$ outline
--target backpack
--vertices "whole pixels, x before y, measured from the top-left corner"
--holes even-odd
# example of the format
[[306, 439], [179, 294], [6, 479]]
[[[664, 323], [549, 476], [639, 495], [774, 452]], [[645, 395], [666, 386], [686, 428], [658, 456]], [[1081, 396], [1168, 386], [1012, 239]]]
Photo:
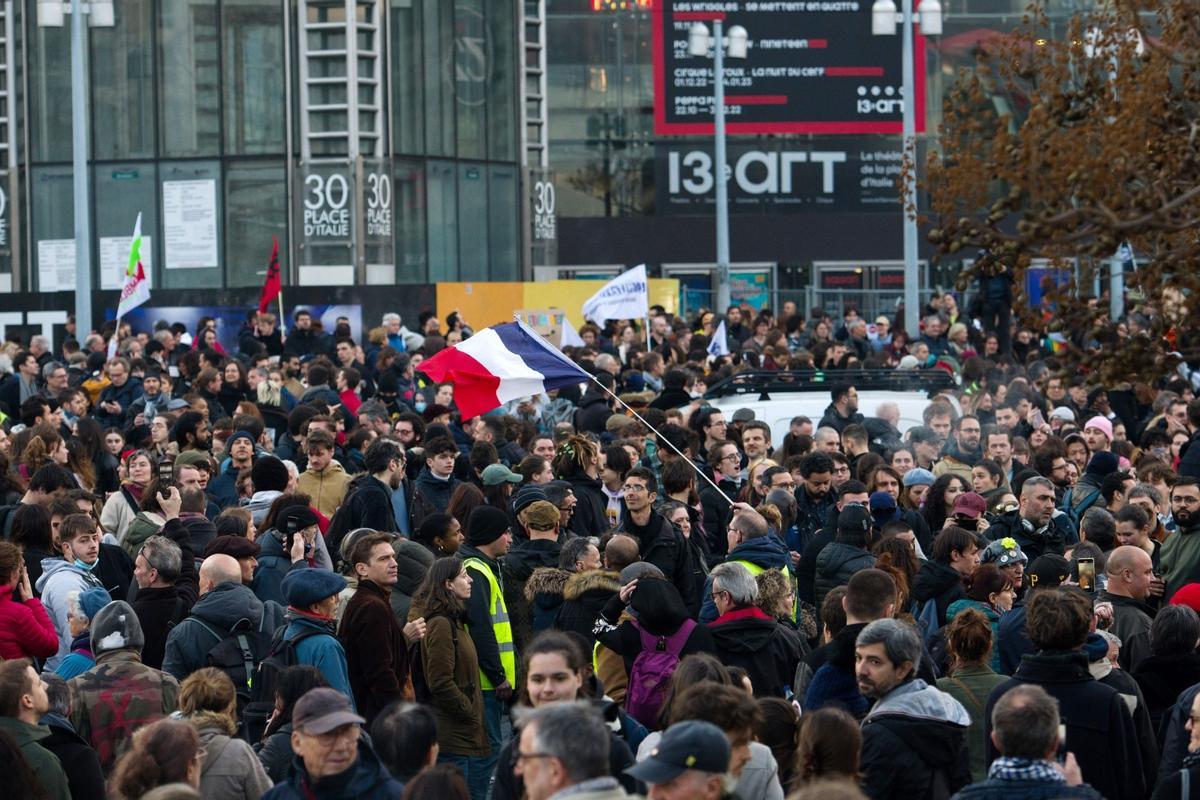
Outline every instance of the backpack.
[[268, 720], [275, 710], [275, 697], [280, 675], [286, 668], [300, 664], [296, 652], [298, 644], [304, 639], [324, 633], [307, 626], [299, 635], [289, 640], [284, 638], [288, 626], [284, 624], [268, 638], [269, 643], [265, 655], [257, 664], [252, 676], [249, 699], [245, 706], [242, 716], [244, 723], [243, 729], [251, 743], [260, 741]]
[[937, 608], [937, 598], [935, 597], [927, 600], [919, 606], [916, 616], [916, 621], [926, 647], [930, 646], [937, 636], [942, 627]]
[[641, 640], [641, 649], [634, 661], [630, 673], [625, 704], [626, 713], [648, 728], [659, 730], [659, 716], [666, 694], [670, 680], [679, 664], [681, 652], [696, 623], [693, 619], [687, 619], [673, 635], [667, 636], [655, 636], [643, 630], [636, 621], [631, 623], [638, 632]]
[[335, 567], [339, 568], [340, 548], [343, 538], [356, 527], [352, 519], [351, 502], [358, 487], [352, 484], [347, 493], [331, 518], [329, 525], [325, 533], [326, 544]]
[[20, 507], [20, 503], [0, 506], [0, 539], [7, 541], [11, 539], [12, 533], [12, 529], [15, 516], [14, 512]]
[[265, 618], [264, 614], [256, 631], [250, 619], [242, 618], [224, 635], [197, 617], [190, 618], [218, 640], [205, 654], [205, 664], [223, 671], [231, 680], [235, 688], [239, 714], [251, 700], [253, 682], [257, 668], [270, 651], [272, 632], [263, 631], [261, 627]]
[[1065, 493], [1062, 502], [1064, 512], [1067, 516], [1073, 530], [1078, 530], [1083, 513], [1092, 507], [1101, 493], [1100, 489], [1095, 489], [1078, 505], [1074, 503], [1074, 487], [1070, 487]]
[[[416, 702], [427, 705], [431, 704], [433, 700], [425, 673], [421, 648], [423, 644], [419, 641], [413, 646], [412, 655], [409, 660], [410, 666], [410, 677]], [[452, 643], [457, 659], [458, 645], [458, 626], [455, 620], [446, 618], [450, 620]]]

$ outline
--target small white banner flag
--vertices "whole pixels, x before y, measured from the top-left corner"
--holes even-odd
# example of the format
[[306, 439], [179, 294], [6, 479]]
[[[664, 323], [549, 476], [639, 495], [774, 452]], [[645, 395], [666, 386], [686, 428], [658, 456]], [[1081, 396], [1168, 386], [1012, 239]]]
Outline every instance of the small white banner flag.
[[564, 314], [562, 320], [562, 331], [561, 329], [559, 348], [564, 348], [569, 346], [574, 347], [585, 347], [586, 345], [575, 328], [570, 321], [568, 317]]
[[630, 319], [645, 319], [649, 314], [648, 291], [648, 283], [645, 264], [626, 271], [609, 282], [582, 305], [582, 313], [585, 320], [589, 320], [601, 325], [607, 320]]
[[722, 319], [714, 333], [707, 351], [710, 355], [716, 357], [725, 356], [730, 354], [727, 343], [727, 338], [725, 324], [725, 320]]

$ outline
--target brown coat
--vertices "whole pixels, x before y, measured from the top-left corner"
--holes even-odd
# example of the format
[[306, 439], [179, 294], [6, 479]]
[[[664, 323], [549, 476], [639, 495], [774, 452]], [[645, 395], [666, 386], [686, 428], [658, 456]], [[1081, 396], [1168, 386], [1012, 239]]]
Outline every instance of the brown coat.
[[483, 699], [479, 681], [479, 666], [474, 644], [461, 620], [450, 621], [447, 617], [439, 615], [427, 619], [427, 631], [420, 648], [423, 669], [438, 727], [438, 739], [441, 750], [448, 754], [477, 757], [489, 755], [491, 751], [484, 725]]
[[404, 698], [404, 689], [409, 677], [408, 646], [401, 627], [391, 608], [388, 590], [369, 580], [359, 580], [357, 589], [347, 604], [337, 633], [346, 654], [348, 675], [357, 711], [369, 722], [391, 702]]

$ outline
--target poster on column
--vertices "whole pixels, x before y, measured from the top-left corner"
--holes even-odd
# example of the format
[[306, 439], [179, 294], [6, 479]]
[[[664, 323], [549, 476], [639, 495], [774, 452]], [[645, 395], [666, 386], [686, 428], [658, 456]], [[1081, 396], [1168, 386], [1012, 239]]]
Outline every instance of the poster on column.
[[39, 240], [37, 244], [38, 286], [40, 292], [67, 291], [74, 291], [76, 282], [76, 256], [74, 239], [63, 239], [59, 240]]
[[[100, 251], [101, 289], [116, 290], [123, 288], [125, 275], [128, 268], [132, 238], [128, 236], [100, 237]], [[153, 288], [152, 268], [153, 254], [152, 237], [143, 236], [140, 251], [141, 259], [149, 288]]]
[[162, 184], [163, 200], [163, 224], [165, 268], [172, 269], [214, 268], [218, 266], [216, 181], [211, 179], [167, 181]]

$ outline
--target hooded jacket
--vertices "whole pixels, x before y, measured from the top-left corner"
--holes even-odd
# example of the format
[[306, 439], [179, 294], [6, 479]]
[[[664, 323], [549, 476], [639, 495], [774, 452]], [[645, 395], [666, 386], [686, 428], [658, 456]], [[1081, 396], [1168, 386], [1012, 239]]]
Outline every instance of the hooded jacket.
[[[410, 506], [412, 530], [416, 530], [428, 514], [443, 512], [448, 508], [451, 496], [459, 481], [452, 475], [446, 480], [438, 479], [426, 466], [420, 473], [414, 483], [413, 498]], [[390, 494], [388, 507], [390, 509]]]
[[[258, 564], [255, 570], [251, 586], [254, 595], [264, 602], [270, 601], [282, 605], [286, 603], [281, 586], [282, 580], [292, 570], [310, 568], [307, 560], [302, 558], [298, 561], [292, 562], [290, 553], [285, 550], [283, 536], [275, 527], [259, 535], [257, 541], [261, 548], [257, 558]], [[317, 536], [318, 541], [324, 537]]]
[[[562, 600], [561, 588], [568, 574], [558, 568], [561, 547], [557, 540], [524, 540], [513, 547], [504, 558], [501, 567], [504, 598], [509, 615], [518, 653], [534, 634], [550, 626]], [[562, 573], [547, 582], [544, 572]], [[531, 593], [525, 590], [530, 586], [535, 587]], [[539, 580], [531, 577], [536, 573], [540, 575]]]
[[245, 585], [230, 582], [216, 585], [195, 603], [189, 616], [174, 627], [168, 635], [163, 660], [163, 670], [181, 680], [194, 671], [206, 665], [206, 654], [219, 640], [205, 626], [223, 636], [241, 620], [248, 620], [255, 630], [271, 633], [283, 624], [282, 608], [274, 603], [264, 603]]
[[589, 386], [588, 390], [581, 399], [574, 417], [575, 429], [581, 433], [593, 433], [599, 435], [605, 433], [605, 425], [612, 412], [608, 395], [595, 386]]
[[575, 632], [592, 642], [594, 624], [605, 604], [620, 590], [619, 573], [603, 570], [590, 570], [572, 574], [568, 577], [562, 592], [563, 601], [558, 611], [554, 627], [565, 632]]
[[978, 448], [972, 452], [963, 451], [960, 447], [957, 439], [952, 437], [948, 440], [941, 457], [932, 470], [935, 476], [940, 477], [946, 474], [954, 474], [963, 478], [970, 485], [972, 477], [972, 469], [983, 456], [982, 448]]
[[31, 725], [14, 717], [0, 716], [0, 731], [12, 737], [30, 767], [50, 800], [71, 800], [71, 795], [66, 774], [57, 757], [43, 745], [50, 734], [49, 729], [42, 725]]
[[295, 646], [296, 663], [310, 665], [320, 671], [330, 687], [336, 689], [346, 695], [354, 706], [355, 698], [350, 684], [346, 654], [342, 645], [336, 637], [334, 619], [326, 620], [290, 607], [285, 616], [287, 626], [282, 639], [289, 641], [305, 635]]
[[262, 800], [390, 800], [400, 796], [404, 786], [391, 776], [365, 738], [359, 738], [358, 757], [352, 766], [344, 772], [313, 781], [308, 774], [301, 757], [295, 757], [284, 781], [278, 784], [262, 795]]
[[945, 800], [971, 782], [966, 737], [971, 718], [958, 701], [918, 678], [900, 684], [875, 704], [862, 723], [862, 790], [872, 800], [891, 798], [924, 798]]
[[66, 776], [72, 798], [101, 798], [105, 796], [105, 781], [96, 752], [76, 732], [69, 720], [55, 712], [49, 712], [40, 720], [40, 724], [47, 727], [49, 735], [38, 742], [57, 758]]
[[1128, 706], [1117, 690], [1095, 679], [1089, 671], [1087, 656], [1079, 651], [1042, 651], [1025, 655], [1013, 677], [992, 691], [985, 713], [985, 738], [989, 763], [999, 755], [990, 739], [992, 710], [997, 700], [1009, 689], [1022, 684], [1038, 684], [1057, 700], [1067, 730], [1066, 747], [1075, 755], [1085, 781], [1110, 800], [1130, 800], [1147, 796], [1139, 739]]
[[757, 607], [747, 607], [730, 610], [709, 624], [719, 660], [726, 666], [737, 666], [745, 669], [750, 678], [756, 697], [786, 697], [798, 663], [802, 655], [799, 643], [787, 634], [780, 624]]
[[863, 424], [865, 420], [864, 415], [856, 410], [851, 416], [844, 416], [839, 413], [835, 404], [830, 403], [825, 410], [824, 414], [817, 427], [830, 427], [837, 431], [840, 435], [846, 426], [853, 424]]
[[[768, 535], [745, 540], [733, 548], [725, 559], [726, 563], [741, 561], [747, 561], [765, 570], [778, 570], [791, 564], [786, 547], [773, 533]], [[712, 579], [710, 575], [705, 581], [699, 618], [701, 624], [707, 624], [717, 619], [718, 611], [712, 599]]]
[[69, 624], [67, 619], [68, 609], [67, 596], [73, 592], [83, 592], [90, 588], [102, 586], [100, 580], [91, 572], [67, 562], [61, 558], [53, 557], [42, 560], [42, 574], [37, 580], [36, 587], [47, 615], [53, 623], [58, 635], [58, 646], [56, 654], [45, 663], [46, 671], [53, 671], [59, 663], [70, 651], [71, 637]]
[[1165, 734], [1164, 722], [1181, 693], [1197, 683], [1197, 678], [1200, 674], [1200, 654], [1193, 651], [1185, 654], [1171, 655], [1152, 655], [1142, 660], [1132, 673], [1142, 692], [1153, 730], [1158, 732], [1158, 743], [1161, 748]]
[[0, 585], [0, 659], [18, 659], [23, 658], [46, 659], [58, 654], [59, 638], [53, 623], [39, 599], [35, 598], [17, 600], [12, 596], [17, 587]]
[[197, 729], [201, 746], [206, 752], [200, 775], [200, 791], [205, 800], [249, 800], [260, 797], [271, 788], [272, 783], [259, 759], [249, 744], [243, 739], [235, 736], [236, 726], [226, 716], [204, 711], [192, 715], [186, 719]]
[[[618, 594], [606, 605], [597, 624], [599, 642], [621, 656], [624, 660], [626, 676], [630, 673], [634, 661], [643, 648], [639, 628], [654, 636], [671, 636], [690, 618], [673, 585], [660, 579], [651, 578], [640, 581], [631, 598], [630, 607], [632, 614], [636, 614], [636, 626], [633, 617], [622, 618], [623, 607]], [[709, 627], [697, 624], [689, 635], [680, 652], [680, 659], [698, 651], [716, 655], [716, 647]]]
[[930, 559], [922, 564], [913, 583], [912, 598], [919, 605], [932, 599], [937, 601], [937, 620], [944, 621], [950, 605], [956, 600], [965, 599], [966, 595], [962, 585], [962, 576], [948, 565]]
[[852, 576], [860, 570], [874, 567], [876, 557], [866, 549], [835, 540], [820, 551], [816, 563], [815, 598], [819, 609], [826, 594], [839, 586], [847, 584]]
[[301, 474], [297, 482], [297, 491], [309, 495], [312, 499], [312, 506], [326, 516], [331, 518], [342, 503], [351, 480], [340, 463], [332, 459], [323, 470], [315, 471], [310, 467]]

